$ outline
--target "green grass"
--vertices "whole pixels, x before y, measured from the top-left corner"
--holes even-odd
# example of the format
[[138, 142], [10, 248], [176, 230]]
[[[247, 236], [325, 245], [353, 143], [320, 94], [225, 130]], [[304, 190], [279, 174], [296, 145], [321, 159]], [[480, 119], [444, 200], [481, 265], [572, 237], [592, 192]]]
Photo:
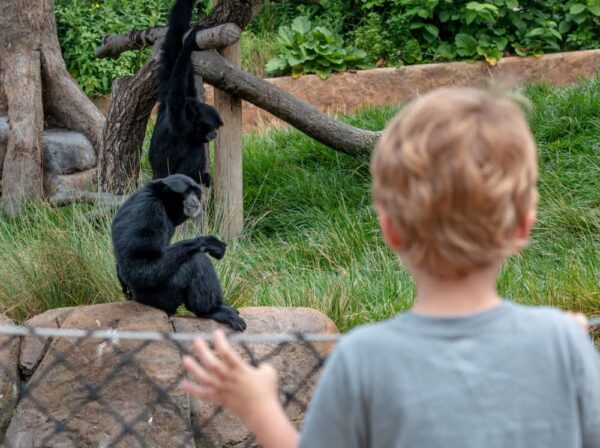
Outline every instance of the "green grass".
[[[383, 319], [410, 306], [414, 296], [414, 288], [409, 276], [381, 240], [370, 200], [370, 180], [367, 161], [354, 159], [335, 153], [294, 130], [276, 130], [257, 135], [247, 135], [244, 142], [245, 234], [229, 245], [227, 257], [216, 263], [229, 302], [239, 306], [273, 305], [314, 307], [329, 315], [343, 331], [359, 323]], [[600, 82], [599, 78], [570, 89], [539, 87], [525, 89], [533, 104], [531, 122], [540, 146], [540, 206], [532, 243], [524, 252], [506, 263], [499, 282], [501, 294], [522, 303], [552, 305], [600, 315]], [[121, 300], [114, 269], [107, 221], [95, 226], [84, 219], [85, 207], [72, 207], [56, 211], [38, 205], [15, 220], [0, 219], [0, 309], [19, 321], [50, 307]], [[381, 129], [396, 111], [392, 108], [369, 109], [347, 119], [354, 124], [372, 129]]]

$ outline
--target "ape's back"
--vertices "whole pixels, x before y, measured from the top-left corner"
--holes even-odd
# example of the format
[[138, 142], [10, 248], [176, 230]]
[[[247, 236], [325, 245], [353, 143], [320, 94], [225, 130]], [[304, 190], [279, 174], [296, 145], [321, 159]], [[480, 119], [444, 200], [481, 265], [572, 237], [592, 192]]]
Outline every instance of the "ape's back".
[[167, 112], [161, 114], [159, 113], [151, 141], [149, 156], [149, 160], [153, 170], [153, 179], [157, 179], [164, 178], [172, 174], [183, 174], [193, 179], [195, 182], [200, 183], [201, 178], [202, 163], [204, 159], [204, 144], [194, 145], [189, 141], [188, 134], [183, 132], [179, 133], [175, 133], [169, 130]]
[[152, 257], [155, 252], [168, 245], [174, 232], [174, 227], [168, 218], [162, 201], [152, 189], [152, 184], [148, 184], [130, 197], [119, 210], [113, 219], [112, 228], [112, 238], [115, 255], [118, 266], [123, 260], [136, 259], [146, 256]]

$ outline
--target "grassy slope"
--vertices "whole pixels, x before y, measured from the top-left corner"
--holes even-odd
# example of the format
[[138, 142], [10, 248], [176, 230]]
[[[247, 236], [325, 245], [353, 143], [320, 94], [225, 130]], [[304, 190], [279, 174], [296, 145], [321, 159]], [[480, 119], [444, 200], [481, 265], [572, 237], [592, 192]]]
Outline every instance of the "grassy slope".
[[[414, 291], [410, 278], [382, 243], [371, 206], [368, 167], [366, 162], [339, 155], [295, 131], [288, 130], [248, 136], [245, 142], [244, 166], [247, 230], [244, 236], [229, 246], [228, 256], [217, 264], [229, 302], [239, 305], [276, 305], [316, 307], [332, 317], [343, 331], [362, 322], [385, 318], [410, 306]], [[571, 89], [531, 88], [526, 91], [535, 106], [530, 119], [540, 146], [541, 181], [539, 219], [531, 246], [522, 254], [506, 263], [498, 285], [503, 294], [522, 303], [553, 305], [600, 315], [600, 78]], [[56, 212], [37, 206], [16, 221], [0, 220], [0, 309], [19, 321], [49, 307], [120, 300], [111, 253], [108, 221], [95, 227], [83, 219], [84, 208], [76, 207]], [[366, 128], [381, 129], [394, 113], [392, 108], [366, 110], [348, 120]]]

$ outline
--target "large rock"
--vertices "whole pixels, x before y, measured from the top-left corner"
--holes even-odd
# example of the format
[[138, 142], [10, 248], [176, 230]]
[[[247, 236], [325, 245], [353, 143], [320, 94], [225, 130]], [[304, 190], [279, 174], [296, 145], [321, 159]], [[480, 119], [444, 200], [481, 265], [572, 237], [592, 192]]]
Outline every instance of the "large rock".
[[[88, 170], [96, 166], [97, 159], [95, 150], [92, 145], [83, 134], [76, 132], [59, 129], [46, 129], [43, 134], [44, 154], [44, 168], [47, 173], [54, 176], [60, 175], [64, 175]], [[0, 161], [2, 161], [6, 150], [9, 130], [8, 117], [0, 117]], [[1, 173], [1, 164], [0, 165], [0, 175]]]
[[[286, 409], [288, 416], [298, 427], [302, 422], [306, 405], [309, 401], [320, 370], [320, 358], [328, 354], [334, 345], [330, 342], [313, 343], [311, 348], [301, 343], [269, 344], [248, 343], [246, 345], [258, 361], [268, 356], [268, 362], [278, 369], [281, 391], [294, 393], [295, 398]], [[327, 317], [316, 310], [305, 308], [256, 307], [257, 308], [241, 308], [240, 312], [248, 324], [245, 334], [260, 333], [264, 334], [283, 333], [322, 333], [333, 334], [338, 332], [334, 323]], [[218, 412], [214, 406], [208, 403], [192, 400], [192, 420], [196, 430], [196, 447], [241, 447], [246, 445], [251, 436], [241, 422], [227, 411]], [[176, 332], [211, 332], [219, 326], [213, 321], [194, 318], [174, 317], [172, 321]], [[248, 360], [248, 354], [242, 349], [241, 354]]]
[[[0, 336], [0, 443], [2, 440], [3, 436], [12, 416], [18, 397], [18, 369], [17, 369], [19, 349], [19, 340], [17, 337], [5, 336]], [[13, 326], [13, 322], [5, 316], [0, 313], [0, 327], [7, 326]]]
[[[19, 361], [19, 369], [24, 378], [27, 379], [32, 375], [45, 353], [52, 339], [34, 335], [30, 335], [23, 338], [21, 342]], [[49, 310], [26, 321], [23, 325], [29, 327], [52, 328], [60, 328], [65, 320], [75, 308], [73, 307], [63, 307]]]
[[96, 154], [94, 148], [84, 135], [77, 132], [55, 129], [49, 129], [44, 132], [44, 161], [45, 171], [52, 174], [61, 175], [88, 170], [96, 165]]
[[51, 173], [47, 173], [44, 186], [46, 194], [52, 196], [60, 192], [65, 191], [81, 190], [96, 191], [97, 183], [97, 168], [93, 168], [85, 171], [64, 175], [56, 175]]
[[[30, 447], [120, 447], [141, 446], [137, 434], [150, 447], [194, 446], [190, 425], [188, 397], [177, 389], [181, 372], [179, 350], [169, 341], [149, 341], [122, 340], [115, 344], [109, 340], [54, 338], [28, 384], [30, 394], [21, 398], [6, 434], [4, 446], [13, 448]], [[131, 330], [136, 331], [171, 331], [172, 327], [164, 312], [132, 302], [122, 302], [75, 308], [62, 324], [62, 328]], [[133, 434], [125, 432], [124, 422]]]

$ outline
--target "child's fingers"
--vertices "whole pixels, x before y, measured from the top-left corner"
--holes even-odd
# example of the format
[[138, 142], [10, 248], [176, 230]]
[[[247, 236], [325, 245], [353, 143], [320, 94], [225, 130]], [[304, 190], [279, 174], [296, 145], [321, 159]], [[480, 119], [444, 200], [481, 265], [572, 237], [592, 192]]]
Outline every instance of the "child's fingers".
[[193, 378], [204, 386], [207, 386], [213, 388], [218, 388], [222, 385], [220, 379], [216, 376], [210, 373], [199, 365], [193, 358], [189, 356], [185, 356], [182, 360], [182, 364], [184, 368]]
[[197, 398], [204, 400], [215, 402], [218, 404], [221, 404], [218, 395], [215, 390], [207, 387], [203, 387], [196, 384], [192, 382], [187, 380], [183, 380], [180, 384], [180, 388], [185, 392]]
[[232, 369], [238, 368], [244, 366], [245, 364], [244, 360], [241, 358], [228, 341], [223, 330], [219, 329], [214, 332], [215, 344], [216, 351], [219, 356], [228, 367]]
[[201, 339], [194, 340], [194, 352], [200, 360], [202, 364], [205, 368], [221, 378], [225, 376], [227, 372], [227, 368], [221, 360], [216, 357], [205, 341]]

